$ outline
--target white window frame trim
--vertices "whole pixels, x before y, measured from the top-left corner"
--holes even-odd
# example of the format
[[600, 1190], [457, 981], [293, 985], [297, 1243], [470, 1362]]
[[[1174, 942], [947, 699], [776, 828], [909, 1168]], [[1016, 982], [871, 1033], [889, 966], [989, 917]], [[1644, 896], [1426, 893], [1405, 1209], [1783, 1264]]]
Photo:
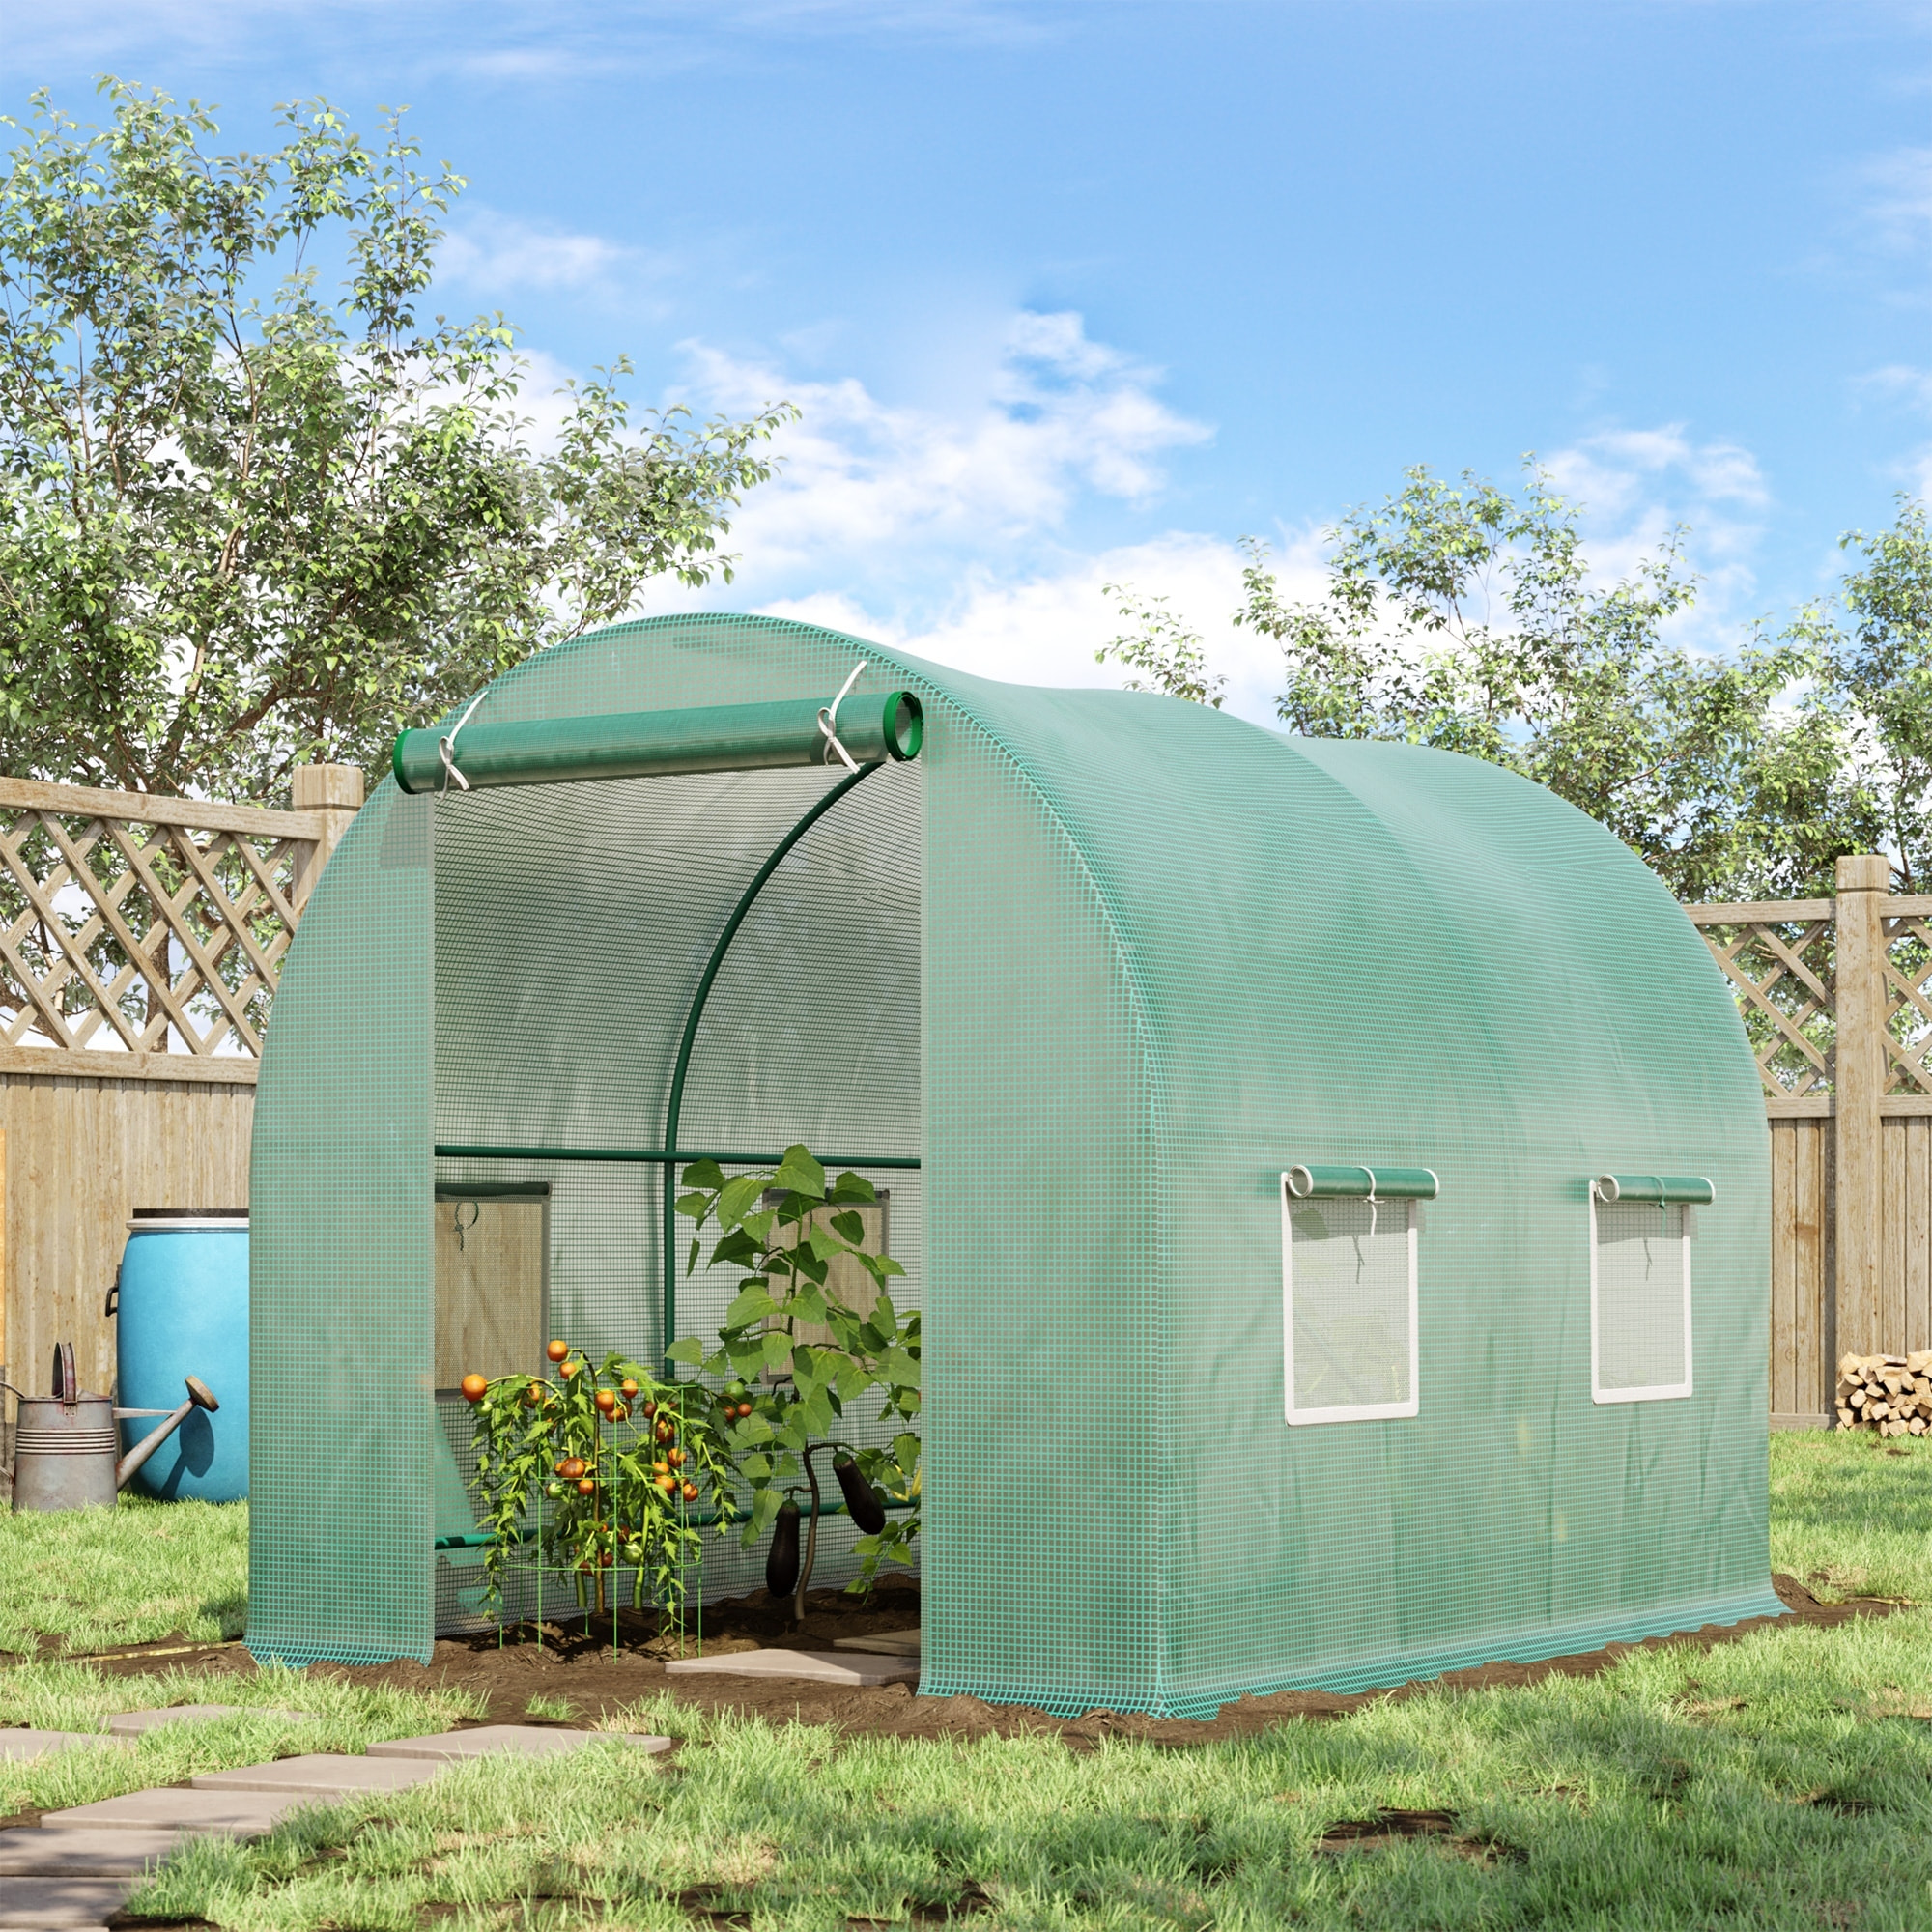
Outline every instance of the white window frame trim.
[[1694, 1388], [1691, 1255], [1690, 1245], [1694, 1230], [1694, 1204], [1675, 1203], [1680, 1208], [1680, 1236], [1685, 1378], [1680, 1384], [1603, 1389], [1600, 1380], [1600, 1361], [1598, 1191], [1594, 1182], [1589, 1189], [1589, 1247], [1591, 1383], [1593, 1404], [1601, 1406], [1690, 1398]]
[[1290, 1427], [1412, 1418], [1419, 1414], [1419, 1382], [1420, 1378], [1418, 1264], [1419, 1202], [1406, 1197], [1378, 1199], [1377, 1206], [1381, 1211], [1399, 1208], [1405, 1212], [1407, 1237], [1409, 1399], [1398, 1404], [1352, 1405], [1314, 1408], [1296, 1408], [1294, 1397], [1294, 1381], [1292, 1207], [1313, 1205], [1309, 1200], [1295, 1201], [1291, 1195], [1288, 1172], [1282, 1172], [1279, 1182], [1283, 1262], [1284, 1398], [1285, 1419]]

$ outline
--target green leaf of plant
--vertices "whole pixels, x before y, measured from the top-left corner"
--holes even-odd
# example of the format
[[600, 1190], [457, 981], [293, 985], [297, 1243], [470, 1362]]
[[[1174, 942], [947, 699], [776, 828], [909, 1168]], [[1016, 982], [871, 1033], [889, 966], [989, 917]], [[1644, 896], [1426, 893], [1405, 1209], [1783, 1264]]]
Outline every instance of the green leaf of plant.
[[764, 1177], [754, 1174], [737, 1176], [724, 1183], [718, 1197], [717, 1216], [721, 1225], [728, 1230], [736, 1227], [746, 1213], [755, 1206], [764, 1189]]
[[668, 1359], [682, 1363], [697, 1364], [703, 1360], [704, 1350], [702, 1343], [696, 1337], [687, 1336], [679, 1339], [666, 1351]]
[[838, 1176], [827, 1198], [834, 1202], [873, 1202], [877, 1197], [874, 1184], [857, 1173], [846, 1171]]
[[724, 1326], [731, 1328], [739, 1328], [762, 1320], [776, 1312], [778, 1305], [773, 1299], [762, 1276], [750, 1280], [733, 1300], [727, 1313]]
[[717, 1162], [709, 1159], [701, 1159], [685, 1166], [681, 1182], [687, 1189], [703, 1189], [715, 1193], [724, 1185], [724, 1175]]
[[855, 1212], [846, 1211], [832, 1215], [830, 1222], [830, 1228], [853, 1248], [863, 1244], [865, 1237], [864, 1220]]
[[772, 1179], [772, 1186], [823, 1199], [826, 1189], [825, 1171], [804, 1145], [794, 1145], [786, 1150], [783, 1158]]
[[785, 1373], [789, 1366], [792, 1347], [790, 1337], [781, 1331], [774, 1330], [765, 1333], [760, 1351], [760, 1367], [776, 1374]]

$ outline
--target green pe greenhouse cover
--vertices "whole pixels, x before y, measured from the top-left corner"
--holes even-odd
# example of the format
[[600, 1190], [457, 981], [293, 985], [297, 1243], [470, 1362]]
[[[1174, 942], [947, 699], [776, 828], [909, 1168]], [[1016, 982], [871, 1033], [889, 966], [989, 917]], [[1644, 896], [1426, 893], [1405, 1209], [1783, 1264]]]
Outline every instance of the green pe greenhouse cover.
[[[1767, 1569], [1768, 1148], [1758, 1079], [1734, 1006], [1700, 938], [1654, 876], [1600, 826], [1495, 767], [1410, 747], [1295, 739], [1155, 695], [1004, 686], [776, 618], [677, 617], [615, 626], [528, 661], [490, 688], [478, 724], [831, 696], [864, 659], [854, 700], [903, 686], [924, 704], [923, 752], [857, 784], [778, 867], [728, 952], [697, 1032], [678, 1147], [842, 1154], [891, 1191], [891, 1244], [924, 1318], [923, 1692], [1196, 1717], [1243, 1692], [1390, 1684], [1492, 1659], [1527, 1660], [1781, 1610]], [[434, 1214], [439, 1188], [548, 1183], [548, 1324], [584, 1348], [662, 1350], [659, 1166], [436, 1153], [436, 1148], [660, 1150], [678, 1037], [712, 945], [752, 875], [843, 769], [696, 773], [406, 797], [383, 784], [331, 859], [284, 968], [258, 1089], [251, 1206], [255, 1386], [250, 1648], [286, 1660], [427, 1658], [436, 1633], [476, 1613], [475, 1568], [435, 1546], [464, 1406], [434, 1388]], [[1601, 1175], [1708, 1179], [1710, 1205], [1595, 1199]], [[1385, 1199], [1348, 1184], [1284, 1204], [1288, 1169], [1409, 1176]], [[729, 1290], [703, 1273], [677, 1291], [681, 1332], [715, 1331]], [[705, 1570], [711, 1597], [753, 1588], [761, 1557], [720, 1544]]]

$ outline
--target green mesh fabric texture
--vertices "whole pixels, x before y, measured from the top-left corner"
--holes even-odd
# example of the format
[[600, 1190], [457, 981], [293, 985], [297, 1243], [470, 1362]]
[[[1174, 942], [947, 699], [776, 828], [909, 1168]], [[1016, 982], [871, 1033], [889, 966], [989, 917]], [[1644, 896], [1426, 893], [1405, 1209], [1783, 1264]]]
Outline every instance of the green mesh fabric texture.
[[405, 799], [385, 785], [357, 816], [317, 888], [278, 989], [277, 1048], [260, 1068], [249, 1189], [264, 1217], [250, 1232], [250, 1377], [263, 1395], [251, 1419], [249, 1646], [258, 1659], [367, 1662], [430, 1655], [432, 1552], [436, 1505], [430, 1384], [432, 1341], [430, 1018], [434, 1011], [434, 801]]
[[[892, 1186], [892, 1245], [925, 1319], [924, 1692], [1198, 1716], [1245, 1691], [1386, 1684], [1495, 1658], [1529, 1659], [1778, 1610], [1765, 1556], [1769, 1151], [1756, 1074], [1734, 1009], [1700, 939], [1652, 875], [1599, 826], [1495, 768], [1410, 748], [1296, 741], [1151, 695], [1004, 687], [779, 619], [702, 617], [620, 625], [532, 661], [495, 685], [474, 715], [489, 722], [831, 695], [862, 656], [861, 696], [910, 687], [927, 707], [925, 751], [842, 798], [778, 868], [728, 954], [696, 1037], [679, 1147], [922, 1159], [871, 1178]], [[551, 1160], [432, 1160], [434, 1145], [658, 1150], [677, 1041], [710, 949], [747, 882], [835, 774], [694, 775], [399, 800], [385, 784], [337, 854], [293, 950], [262, 1069], [254, 1194], [256, 1365], [265, 1388], [350, 1385], [370, 1362], [407, 1363], [421, 1402], [348, 1429], [336, 1475], [257, 1437], [254, 1648], [273, 1655], [414, 1656], [474, 1607], [474, 1566], [430, 1556], [437, 1494], [468, 1454], [460, 1414], [429, 1386], [434, 1190], [482, 1180], [550, 1182], [550, 1329], [594, 1350], [662, 1347], [659, 1170]], [[1413, 1380], [1386, 1357], [1403, 1304], [1391, 1202], [1366, 1236], [1382, 1336], [1350, 1336], [1334, 1293], [1324, 1334], [1378, 1399], [1412, 1399], [1414, 1415], [1288, 1424], [1281, 1172], [1296, 1162], [1433, 1168], [1441, 1193], [1416, 1210]], [[1606, 1172], [1703, 1174], [1716, 1185], [1690, 1238], [1693, 1392], [1672, 1400], [1594, 1400], [1590, 1177]], [[1619, 1360], [1669, 1356], [1631, 1324], [1669, 1299], [1615, 1278]], [[723, 1314], [724, 1282], [680, 1285], [677, 1328], [706, 1335]], [[712, 1597], [754, 1586], [761, 1558], [718, 1546], [704, 1581]], [[382, 855], [403, 806], [423, 810], [406, 892]], [[320, 1499], [322, 1482], [384, 1504], [351, 1520]], [[1325, 1202], [1344, 1239], [1364, 1212]], [[850, 1574], [841, 1523], [826, 1578]]]

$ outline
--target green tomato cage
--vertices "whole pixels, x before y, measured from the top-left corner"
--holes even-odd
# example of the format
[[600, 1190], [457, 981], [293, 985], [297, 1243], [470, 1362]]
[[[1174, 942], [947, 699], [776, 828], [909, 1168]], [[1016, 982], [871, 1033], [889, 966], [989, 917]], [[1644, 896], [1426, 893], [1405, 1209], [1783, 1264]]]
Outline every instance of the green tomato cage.
[[[1385, 1685], [1496, 1659], [1528, 1660], [1779, 1611], [1767, 1565], [1768, 1141], [1754, 1060], [1706, 947], [1656, 878], [1609, 834], [1547, 792], [1487, 764], [1406, 746], [1296, 739], [1165, 696], [1002, 685], [780, 619], [714, 615], [625, 623], [539, 655], [396, 751], [393, 770], [331, 858], [284, 967], [257, 1091], [251, 1195], [251, 1651], [290, 1662], [412, 1659], [482, 1617], [466, 1373], [541, 1372], [545, 1338], [657, 1363], [676, 1335], [714, 1340], [736, 1272], [683, 1274], [670, 1180], [685, 1160], [766, 1166], [794, 1142], [877, 1184], [876, 1237], [907, 1271], [894, 1297], [923, 1316], [923, 1693], [1198, 1717], [1245, 1692]], [[713, 1600], [757, 1587], [764, 1552], [712, 1541], [697, 1590]], [[853, 1575], [849, 1522], [822, 1529], [817, 1581]]]

